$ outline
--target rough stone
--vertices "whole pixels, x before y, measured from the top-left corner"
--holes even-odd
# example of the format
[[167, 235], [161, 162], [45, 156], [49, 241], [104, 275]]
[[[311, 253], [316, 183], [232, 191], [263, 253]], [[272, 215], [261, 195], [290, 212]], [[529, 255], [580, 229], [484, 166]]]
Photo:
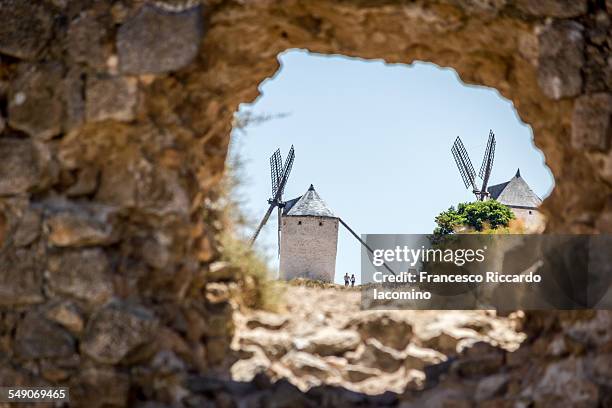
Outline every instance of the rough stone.
[[44, 265], [40, 258], [40, 255], [31, 250], [21, 249], [15, 249], [17, 250], [0, 253], [0, 305], [5, 306], [15, 306], [39, 303], [44, 301], [42, 290], [42, 284]]
[[161, 234], [155, 234], [158, 235], [154, 238], [149, 239], [144, 243], [142, 251], [145, 262], [151, 267], [159, 269], [164, 269], [169, 264], [171, 256], [169, 246], [169, 239]]
[[24, 59], [31, 59], [35, 58], [46, 44], [51, 34], [52, 22], [52, 17], [49, 11], [45, 8], [44, 3], [33, 3], [27, 0], [4, 0], [0, 9], [0, 48], [0, 52], [5, 54]]
[[440, 351], [446, 354], [453, 355], [457, 353], [460, 342], [463, 338], [467, 337], [465, 332], [456, 328], [450, 327], [448, 328], [434, 331], [426, 334], [422, 334], [422, 342], [426, 347]]
[[42, 315], [32, 312], [27, 315], [22, 322], [18, 325], [15, 337], [16, 341], [16, 352], [22, 359], [52, 358], [71, 356], [76, 350], [74, 338], [66, 331], [58, 325], [47, 320]]
[[123, 208], [137, 208], [140, 212], [150, 215], [150, 219], [176, 217], [185, 217], [189, 212], [189, 201], [186, 190], [178, 181], [178, 175], [174, 172], [158, 167], [135, 149], [125, 149], [108, 158], [102, 170], [99, 189], [96, 194], [96, 199], [101, 202]]
[[317, 378], [324, 378], [330, 375], [330, 369], [331, 369], [327, 363], [321, 359], [314, 356], [308, 353], [299, 351], [291, 351], [282, 358], [281, 362], [297, 375], [303, 376], [304, 375], [311, 375]]
[[19, 224], [13, 238], [14, 246], [21, 247], [29, 245], [39, 237], [41, 228], [41, 216], [39, 212], [34, 210], [27, 210], [19, 221]]
[[62, 79], [62, 67], [57, 63], [47, 63], [39, 65], [25, 65], [21, 67], [21, 74], [12, 84], [9, 94], [8, 107], [8, 122], [11, 127], [25, 132], [34, 137], [47, 141], [61, 132], [63, 116], [62, 93], [62, 87], [58, 86]]
[[63, 130], [66, 132], [72, 131], [83, 125], [85, 118], [85, 79], [86, 75], [84, 71], [76, 67], [72, 67], [67, 73], [62, 84], [65, 101], [65, 106], [64, 108], [65, 114]]
[[84, 325], [83, 317], [75, 305], [70, 302], [64, 301], [50, 307], [45, 314], [47, 318], [67, 328], [70, 332], [78, 334], [82, 332]]
[[357, 332], [350, 330], [340, 330], [329, 327], [319, 330], [315, 333], [303, 339], [303, 341], [299, 341], [301, 347], [295, 347], [299, 350], [302, 350], [311, 353], [315, 353], [322, 356], [340, 355], [349, 351], [355, 350], [360, 343], [361, 339]]
[[403, 365], [403, 357], [401, 353], [394, 349], [384, 345], [374, 338], [366, 339], [366, 347], [360, 359], [360, 363], [372, 368], [378, 368], [385, 372], [395, 372]]
[[239, 342], [244, 345], [255, 345], [260, 347], [264, 351], [266, 355], [272, 358], [276, 358], [285, 354], [291, 345], [291, 339], [287, 333], [270, 331], [264, 329], [258, 328], [242, 335]]
[[114, 227], [113, 213], [109, 209], [101, 208], [74, 208], [51, 215], [45, 222], [49, 232], [49, 242], [53, 245], [60, 247], [77, 247], [82, 246], [105, 245], [111, 244], [117, 240], [117, 236]]
[[566, 18], [579, 16], [585, 14], [587, 11], [587, 0], [540, 0], [536, 1], [530, 0], [517, 0], [515, 6], [520, 10], [529, 14], [541, 17], [547, 17]]
[[582, 84], [581, 68], [584, 62], [583, 50], [584, 46], [583, 27], [578, 23], [571, 21], [557, 21], [542, 28], [538, 38], [539, 42], [538, 77], [538, 82], [541, 89], [549, 98], [558, 99], [576, 96], [581, 92]]
[[262, 311], [257, 311], [254, 315], [250, 317], [246, 324], [249, 329], [254, 329], [259, 327], [270, 330], [277, 330], [281, 329], [288, 323], [288, 319], [281, 315], [273, 313]]
[[431, 349], [420, 347], [410, 343], [407, 348], [403, 351], [402, 355], [404, 359], [404, 365], [408, 368], [422, 370], [428, 366], [438, 364], [446, 360], [446, 356], [438, 351]]
[[104, 251], [99, 248], [91, 248], [83, 250], [65, 250], [50, 256], [48, 263], [48, 284], [50, 289], [57, 293], [75, 297], [77, 299], [93, 303], [102, 303], [112, 296], [113, 290], [109, 263]]
[[0, 138], [0, 196], [5, 195], [13, 195], [28, 192], [31, 188], [37, 184], [39, 175], [38, 157], [36, 149], [31, 141], [19, 139]]
[[236, 381], [252, 381], [258, 373], [265, 372], [271, 363], [259, 349], [255, 349], [252, 358], [244, 359], [239, 360], [232, 365], [230, 371], [232, 379]]
[[128, 121], [134, 120], [138, 93], [137, 81], [135, 78], [117, 77], [106, 77], [104, 78], [92, 78], [87, 81], [86, 94], [86, 118], [91, 122], [107, 120]]
[[572, 146], [577, 149], [592, 149], [605, 150], [609, 148], [612, 137], [612, 95], [607, 93], [599, 93], [597, 94], [584, 95], [576, 99], [574, 107], [572, 126]]
[[347, 326], [354, 326], [363, 338], [375, 338], [385, 345], [402, 351], [408, 344], [412, 338], [412, 326], [405, 320], [389, 314], [374, 313], [351, 323]]
[[96, 190], [98, 186], [99, 170], [93, 166], [89, 166], [83, 168], [78, 171], [76, 183], [71, 186], [66, 192], [66, 195], [70, 197], [75, 197], [93, 194]]
[[107, 58], [110, 54], [110, 48], [104, 40], [107, 35], [106, 27], [98, 21], [91, 11], [85, 11], [70, 23], [68, 31], [68, 51], [73, 60], [101, 70], [105, 67]]
[[452, 369], [460, 375], [464, 377], [473, 377], [492, 374], [498, 370], [504, 363], [504, 351], [485, 342], [477, 342], [471, 347], [466, 349], [462, 354], [460, 358], [453, 362]]
[[78, 406], [85, 406], [94, 408], [113, 407], [122, 407], [127, 406], [127, 402], [130, 382], [128, 375], [116, 371], [108, 367], [85, 368], [79, 375], [74, 377], [70, 383], [70, 394], [71, 404]]
[[533, 398], [537, 405], [548, 406], [562, 402], [569, 406], [596, 406], [599, 398], [599, 391], [597, 385], [589, 381], [585, 375], [584, 364], [584, 359], [573, 357], [552, 363], [547, 367], [537, 383], [534, 385]]
[[365, 380], [369, 378], [375, 377], [381, 375], [381, 371], [376, 369], [361, 366], [357, 365], [347, 365], [343, 370], [348, 379], [352, 382], [360, 382]]
[[201, 8], [197, 7], [178, 13], [164, 11], [152, 5], [145, 5], [138, 14], [127, 21], [120, 28], [117, 35], [117, 47], [119, 55], [119, 64], [121, 72], [133, 74], [160, 73], [176, 70], [186, 66], [197, 54], [202, 34]]
[[81, 346], [81, 350], [96, 361], [105, 364], [117, 364], [138, 348], [153, 341], [158, 322], [150, 311], [141, 307], [130, 306], [126, 304], [117, 302], [105, 306], [93, 314], [87, 324]]

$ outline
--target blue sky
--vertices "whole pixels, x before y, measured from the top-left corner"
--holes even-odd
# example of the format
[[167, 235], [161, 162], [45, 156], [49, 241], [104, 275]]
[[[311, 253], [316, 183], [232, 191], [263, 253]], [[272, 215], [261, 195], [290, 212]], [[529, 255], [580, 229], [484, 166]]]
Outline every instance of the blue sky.
[[[532, 129], [520, 120], [511, 102], [502, 98], [495, 89], [463, 85], [454, 70], [440, 68], [430, 63], [400, 64], [388, 65], [381, 61], [312, 54], [302, 50], [290, 50], [278, 56], [282, 66], [276, 75], [260, 84], [261, 96], [252, 104], [244, 104], [239, 108], [259, 114], [289, 114], [233, 133], [232, 155], [239, 154], [244, 162], [244, 185], [240, 192], [246, 213], [258, 222], [265, 212], [270, 192], [269, 157], [279, 147], [284, 158], [291, 145], [295, 146], [296, 158], [284, 197], [290, 199], [303, 194], [312, 183], [331, 209], [359, 233], [430, 233], [434, 227], [434, 217], [449, 206], [474, 199], [464, 187], [450, 152], [454, 138], [461, 137], [478, 172], [490, 128], [496, 134], [497, 148], [490, 184], [501, 183], [511, 178], [519, 167], [523, 177], [536, 193], [544, 199], [555, 185], [552, 174], [545, 165], [543, 155], [533, 144]], [[359, 276], [360, 262], [360, 244], [341, 227], [339, 239], [335, 281], [340, 283], [345, 272]], [[258, 239], [257, 247], [267, 255], [273, 270], [277, 269], [276, 242], [276, 218], [272, 216]]]

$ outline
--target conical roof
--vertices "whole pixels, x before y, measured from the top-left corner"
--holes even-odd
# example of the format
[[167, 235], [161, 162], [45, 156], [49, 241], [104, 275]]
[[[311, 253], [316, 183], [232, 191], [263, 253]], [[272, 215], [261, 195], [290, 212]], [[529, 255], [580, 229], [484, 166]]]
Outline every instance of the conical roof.
[[519, 168], [514, 177], [510, 180], [506, 182], [488, 187], [490, 197], [505, 205], [513, 207], [519, 207], [536, 208], [543, 202], [533, 191], [521, 176]]
[[290, 216], [307, 216], [328, 217], [337, 218], [334, 214], [328, 207], [315, 190], [312, 183], [306, 193], [300, 197], [287, 201], [284, 208], [283, 215]]

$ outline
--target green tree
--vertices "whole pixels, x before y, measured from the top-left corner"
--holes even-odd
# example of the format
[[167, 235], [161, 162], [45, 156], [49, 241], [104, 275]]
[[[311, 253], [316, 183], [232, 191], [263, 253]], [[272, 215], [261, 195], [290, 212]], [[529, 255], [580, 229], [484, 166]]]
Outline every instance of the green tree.
[[465, 219], [461, 217], [456, 209], [452, 205], [448, 210], [440, 213], [435, 219], [437, 226], [434, 231], [434, 235], [447, 235], [453, 233], [458, 226], [465, 224]]
[[460, 203], [457, 208], [451, 207], [446, 211], [439, 214], [435, 219], [437, 225], [433, 233], [438, 236], [451, 234], [461, 227], [468, 227], [480, 232], [486, 229], [496, 229], [509, 226], [510, 220], [515, 218], [514, 213], [506, 206], [495, 200], [488, 200], [469, 203]]

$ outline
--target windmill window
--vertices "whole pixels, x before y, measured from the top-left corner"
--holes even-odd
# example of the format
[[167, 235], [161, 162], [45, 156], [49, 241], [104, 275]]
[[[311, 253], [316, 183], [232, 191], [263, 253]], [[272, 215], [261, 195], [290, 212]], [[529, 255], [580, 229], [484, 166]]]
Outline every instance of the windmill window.
[[528, 212], [531, 216], [532, 212], [530, 209]]
[[298, 225], [301, 225], [302, 223], [302, 221], [298, 221]]
[[323, 224], [324, 223], [320, 221], [319, 224], [319, 226], [322, 226]]

